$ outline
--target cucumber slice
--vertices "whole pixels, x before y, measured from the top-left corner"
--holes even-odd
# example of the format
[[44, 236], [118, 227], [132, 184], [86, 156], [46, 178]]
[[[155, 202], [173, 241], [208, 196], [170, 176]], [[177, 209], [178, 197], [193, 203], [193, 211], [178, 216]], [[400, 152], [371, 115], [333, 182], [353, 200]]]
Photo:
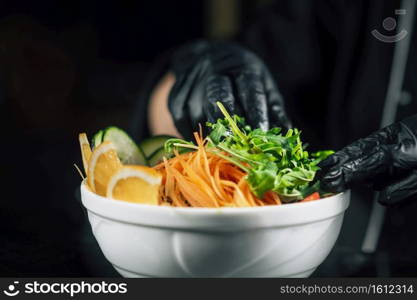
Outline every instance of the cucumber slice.
[[143, 151], [146, 157], [150, 158], [155, 151], [160, 149], [164, 147], [165, 142], [169, 139], [174, 138], [174, 137], [166, 135], [158, 135], [146, 139], [144, 140], [140, 143], [140, 147]]
[[109, 127], [104, 130], [103, 134], [102, 141], [111, 141], [115, 145], [117, 153], [122, 163], [127, 164], [132, 164], [147, 165], [147, 160], [143, 152], [140, 147], [136, 144], [126, 132], [121, 129], [117, 127]]
[[92, 142], [94, 148], [101, 144], [103, 135], [103, 130], [99, 130], [93, 137]]
[[161, 162], [162, 162], [163, 158], [165, 155], [164, 147], [162, 147], [154, 151], [148, 159], [149, 166], [154, 166]]

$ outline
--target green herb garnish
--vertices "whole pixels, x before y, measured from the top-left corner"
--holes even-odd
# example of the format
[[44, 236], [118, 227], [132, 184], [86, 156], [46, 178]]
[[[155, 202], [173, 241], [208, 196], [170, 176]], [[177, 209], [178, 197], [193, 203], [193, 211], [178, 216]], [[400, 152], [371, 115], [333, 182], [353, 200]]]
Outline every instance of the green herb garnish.
[[[312, 193], [319, 190], [319, 183], [314, 181], [315, 173], [320, 168], [316, 165], [322, 160], [335, 152], [331, 151], [321, 151], [309, 154], [302, 142], [300, 136], [301, 132], [297, 129], [290, 129], [283, 135], [281, 128], [273, 128], [267, 131], [259, 129], [252, 129], [246, 124], [244, 119], [238, 116], [231, 116], [220, 102], [216, 102], [225, 117], [222, 119], [218, 119], [216, 123], [206, 123], [207, 127], [212, 128], [208, 138], [210, 151], [224, 152], [228, 154], [227, 159], [244, 170], [248, 173], [246, 179], [250, 186], [251, 190], [257, 197], [262, 198], [266, 191], [275, 191], [284, 202], [298, 201]], [[172, 153], [174, 149], [191, 150], [197, 146], [192, 143], [177, 139], [173, 139], [166, 142], [165, 146], [166, 152]]]

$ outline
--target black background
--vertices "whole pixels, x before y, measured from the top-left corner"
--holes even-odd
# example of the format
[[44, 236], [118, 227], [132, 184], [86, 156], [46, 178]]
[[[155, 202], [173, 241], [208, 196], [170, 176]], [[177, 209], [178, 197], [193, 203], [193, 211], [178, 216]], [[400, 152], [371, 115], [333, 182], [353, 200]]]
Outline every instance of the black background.
[[3, 133], [0, 167], [2, 194], [0, 204], [0, 276], [118, 276], [102, 256], [91, 234], [86, 216], [76, 196], [80, 178], [73, 165], [81, 165], [77, 134], [84, 130], [90, 135], [99, 129], [112, 124], [126, 128], [130, 126], [132, 110], [137, 92], [149, 66], [163, 51], [203, 34], [203, 1], [157, 1], [135, 1], [130, 4], [122, 1], [0, 1], [0, 41], [3, 51], [0, 57], [0, 122]]

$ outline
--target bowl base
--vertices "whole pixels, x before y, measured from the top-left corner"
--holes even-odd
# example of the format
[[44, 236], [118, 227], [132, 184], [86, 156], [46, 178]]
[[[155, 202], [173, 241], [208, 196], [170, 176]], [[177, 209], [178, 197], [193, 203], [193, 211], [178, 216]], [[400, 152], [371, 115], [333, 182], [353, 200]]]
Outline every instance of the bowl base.
[[114, 265], [113, 266], [119, 274], [125, 278], [152, 278], [152, 276], [141, 274], [131, 272], [122, 268], [118, 267]]
[[[125, 278], [154, 278], [151, 276], [132, 272], [114, 265], [113, 266], [119, 274]], [[283, 276], [283, 278], [306, 278], [308, 277], [314, 272], [316, 268], [315, 268], [299, 273], [288, 275], [290, 276]], [[265, 277], [263, 276], [254, 276], [257, 277]], [[273, 276], [267, 276], [270, 277], [275, 277]], [[252, 276], [247, 276], [250, 277]]]

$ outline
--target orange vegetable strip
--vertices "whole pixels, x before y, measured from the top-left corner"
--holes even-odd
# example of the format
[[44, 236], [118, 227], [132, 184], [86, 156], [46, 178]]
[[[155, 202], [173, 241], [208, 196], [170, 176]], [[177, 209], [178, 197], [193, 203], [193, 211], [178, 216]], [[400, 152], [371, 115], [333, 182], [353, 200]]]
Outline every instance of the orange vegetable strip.
[[320, 199], [320, 194], [317, 192], [315, 192], [313, 193], [302, 200], [299, 202], [305, 202], [312, 201]]

